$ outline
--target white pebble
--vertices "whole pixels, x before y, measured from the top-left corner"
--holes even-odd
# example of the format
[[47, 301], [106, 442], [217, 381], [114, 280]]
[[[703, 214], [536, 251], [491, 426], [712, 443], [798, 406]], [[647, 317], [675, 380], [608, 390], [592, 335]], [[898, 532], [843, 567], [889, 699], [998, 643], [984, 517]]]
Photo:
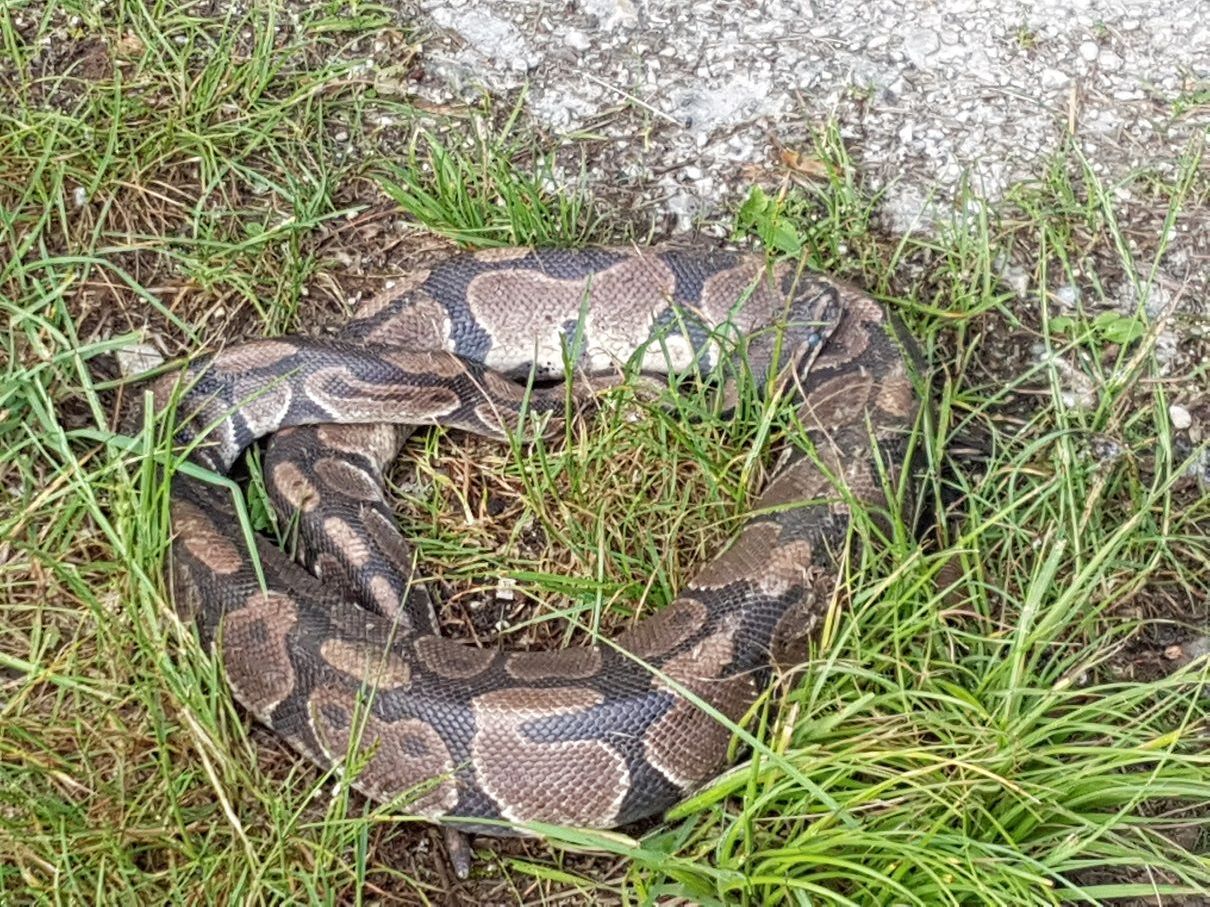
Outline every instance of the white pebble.
[[567, 32], [564, 38], [564, 42], [569, 46], [578, 51], [587, 51], [591, 46], [591, 41], [584, 32], [573, 29]]
[[940, 39], [936, 32], [922, 28], [910, 32], [904, 37], [902, 45], [904, 52], [914, 65], [918, 67], [923, 67], [928, 57], [939, 49]]
[[1041, 83], [1044, 88], [1051, 89], [1061, 88], [1068, 83], [1069, 78], [1066, 74], [1059, 70], [1051, 67], [1045, 67], [1041, 74]]
[[130, 377], [141, 374], [162, 364], [164, 360], [162, 355], [155, 347], [145, 343], [137, 343], [128, 347], [116, 349], [115, 354], [119, 369], [123, 376]]
[[1179, 431], [1184, 431], [1190, 428], [1192, 424], [1192, 417], [1189, 411], [1182, 406], [1175, 404], [1171, 404], [1168, 409], [1171, 424], [1173, 428]]
[[1052, 295], [1055, 300], [1064, 308], [1073, 308], [1079, 300], [1079, 291], [1077, 287], [1071, 284], [1067, 284], [1056, 289]]

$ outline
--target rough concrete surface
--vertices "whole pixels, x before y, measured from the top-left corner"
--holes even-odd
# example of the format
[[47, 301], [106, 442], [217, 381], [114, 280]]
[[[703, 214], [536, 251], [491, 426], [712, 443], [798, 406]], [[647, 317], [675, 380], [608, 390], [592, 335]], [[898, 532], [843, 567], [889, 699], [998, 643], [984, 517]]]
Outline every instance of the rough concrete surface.
[[[944, 199], [968, 176], [978, 194], [994, 200], [1012, 183], [1035, 175], [1069, 130], [1094, 167], [1109, 176], [1147, 167], [1168, 173], [1187, 142], [1210, 123], [1210, 105], [1183, 105], [1210, 80], [1210, 0], [1037, 0], [877, 0], [683, 0], [420, 0], [419, 8], [434, 28], [434, 39], [425, 43], [426, 74], [420, 91], [437, 102], [527, 87], [528, 112], [552, 133], [605, 135], [629, 147], [615, 176], [632, 181], [687, 227], [694, 215], [715, 212], [736, 186], [739, 171], [767, 166], [775, 142], [794, 143], [811, 123], [835, 116], [846, 139], [856, 146], [871, 186], [888, 189], [884, 211], [894, 229], [906, 230], [927, 220], [929, 197]], [[636, 142], [635, 116], [616, 116], [622, 108], [648, 123]]]

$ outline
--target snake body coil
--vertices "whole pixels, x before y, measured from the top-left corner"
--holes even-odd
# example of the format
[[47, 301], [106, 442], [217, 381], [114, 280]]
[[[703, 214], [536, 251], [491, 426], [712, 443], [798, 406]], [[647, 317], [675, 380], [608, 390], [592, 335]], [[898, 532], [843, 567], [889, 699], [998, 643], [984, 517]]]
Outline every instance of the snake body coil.
[[[263, 586], [226, 492], [180, 472], [173, 478], [171, 581], [177, 603], [197, 614], [205, 641], [215, 646], [236, 699], [296, 748], [324, 767], [354, 757], [357, 787], [378, 800], [414, 792], [406, 810], [428, 817], [488, 820], [473, 831], [508, 833], [496, 820], [613, 827], [663, 810], [723, 767], [729, 729], [692, 701], [698, 698], [732, 721], [740, 719], [768, 680], [770, 665], [790, 654], [821, 618], [836, 576], [832, 554], [843, 540], [852, 503], [884, 506], [871, 439], [897, 457], [915, 410], [913, 389], [887, 316], [873, 300], [851, 289], [757, 256], [701, 250], [498, 250], [448, 259], [369, 303], [336, 342], [289, 336], [232, 347], [155, 384], [157, 406], [175, 398], [194, 461], [224, 473], [254, 439], [275, 432], [264, 463], [270, 491], [306, 540], [308, 571], [263, 539], [257, 539]], [[787, 452], [737, 539], [695, 576], [674, 603], [603, 645], [546, 652], [513, 652], [475, 648], [437, 636], [427, 593], [408, 582], [413, 561], [382, 497], [382, 472], [411, 426], [439, 423], [499, 438], [517, 424], [520, 412], [564, 414], [565, 390], [528, 387], [509, 378], [563, 376], [567, 357], [578, 371], [598, 373], [638, 355], [645, 371], [711, 370], [731, 362], [713, 341], [724, 322], [749, 338], [747, 357], [757, 374], [775, 369], [778, 350], [788, 351], [802, 397], [799, 415], [816, 453]], [[773, 322], [787, 325], [774, 342]]]

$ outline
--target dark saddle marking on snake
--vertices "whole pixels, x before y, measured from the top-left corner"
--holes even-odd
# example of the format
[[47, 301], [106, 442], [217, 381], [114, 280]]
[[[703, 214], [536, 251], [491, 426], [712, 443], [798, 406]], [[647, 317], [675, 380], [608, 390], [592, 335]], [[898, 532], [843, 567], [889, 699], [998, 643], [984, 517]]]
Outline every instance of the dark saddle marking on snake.
[[[175, 401], [193, 461], [225, 474], [248, 444], [273, 432], [264, 471], [276, 505], [302, 536], [306, 569], [265, 539], [256, 539], [263, 584], [225, 491], [178, 471], [172, 481], [171, 585], [177, 603], [197, 615], [204, 640], [215, 648], [236, 699], [303, 754], [328, 767], [360, 754], [354, 786], [382, 801], [411, 792], [406, 810], [434, 819], [470, 820], [471, 831], [509, 834], [508, 823], [538, 822], [606, 828], [660, 812], [720, 771], [731, 732], [694, 699], [734, 722], [743, 718], [779, 661], [802, 656], [801, 642], [820, 621], [836, 578], [833, 553], [844, 540], [852, 504], [885, 506], [874, 450], [899, 459], [917, 405], [895, 329], [880, 305], [854, 289], [758, 256], [698, 248], [683, 250], [497, 250], [448, 259], [369, 302], [334, 342], [296, 336], [247, 343], [198, 361], [153, 386], [157, 408]], [[787, 450], [738, 537], [695, 576], [675, 602], [605, 644], [542, 653], [479, 649], [438, 636], [426, 590], [410, 583], [412, 558], [383, 497], [383, 470], [415, 425], [441, 424], [499, 438], [520, 425], [522, 413], [565, 415], [566, 389], [526, 384], [527, 377], [562, 377], [568, 362], [579, 374], [600, 374], [636, 357], [644, 372], [716, 371], [734, 366], [734, 356], [716, 338], [725, 324], [746, 340], [746, 358], [754, 373], [801, 395], [798, 416], [815, 454]]]

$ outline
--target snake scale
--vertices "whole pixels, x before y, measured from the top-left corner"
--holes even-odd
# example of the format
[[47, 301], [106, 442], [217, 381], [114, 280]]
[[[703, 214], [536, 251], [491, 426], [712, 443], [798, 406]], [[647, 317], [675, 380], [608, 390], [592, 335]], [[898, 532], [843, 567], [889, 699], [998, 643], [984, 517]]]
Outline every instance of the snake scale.
[[[271, 433], [263, 470], [273, 501], [303, 540], [305, 568], [263, 537], [256, 540], [263, 584], [226, 490], [179, 470], [172, 479], [170, 585], [178, 606], [197, 616], [203, 640], [216, 651], [233, 694], [255, 717], [321, 766], [356, 763], [355, 787], [381, 801], [408, 794], [405, 811], [487, 834], [517, 833], [531, 821], [608, 829], [664, 810], [723, 767], [731, 731], [694, 700], [735, 722], [741, 720], [780, 662], [802, 657], [804, 641], [826, 611], [852, 506], [886, 507], [876, 455], [897, 466], [916, 407], [900, 330], [879, 304], [853, 288], [760, 256], [699, 247], [680, 249], [495, 250], [452, 256], [369, 301], [335, 340], [290, 336], [231, 346], [153, 384], [156, 409], [176, 405], [178, 433], [196, 464], [226, 474], [249, 444]], [[753, 373], [802, 396], [797, 415], [810, 443], [786, 451], [738, 536], [694, 576], [675, 601], [606, 643], [557, 651], [515, 652], [475, 647], [440, 637], [425, 587], [410, 583], [414, 562], [383, 497], [383, 472], [414, 425], [438, 424], [504, 438], [525, 413], [566, 416], [567, 389], [531, 380], [564, 377], [567, 360], [578, 373], [602, 374], [637, 356], [644, 373], [733, 370], [737, 355], [718, 342], [720, 324], [739, 332]]]

